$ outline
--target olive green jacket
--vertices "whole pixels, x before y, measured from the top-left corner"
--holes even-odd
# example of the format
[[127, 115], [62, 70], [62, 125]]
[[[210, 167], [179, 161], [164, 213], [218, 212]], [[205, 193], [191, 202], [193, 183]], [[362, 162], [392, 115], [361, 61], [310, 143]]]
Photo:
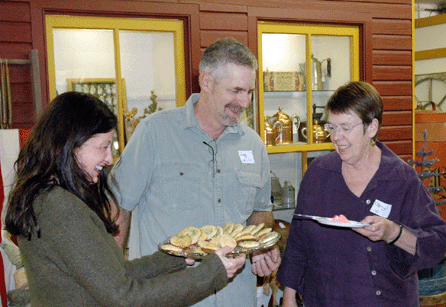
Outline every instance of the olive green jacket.
[[187, 306], [197, 302], [227, 283], [227, 275], [224, 267], [217, 255], [211, 255], [205, 258], [199, 266], [187, 269], [184, 258], [170, 256], [160, 252], [131, 261], [125, 260], [122, 251], [97, 215], [81, 200], [63, 188], [55, 187], [49, 192], [44, 193], [36, 199], [34, 206], [41, 232], [40, 238], [34, 233], [30, 241], [23, 237], [19, 237], [19, 244], [29, 282], [33, 307], [66, 306], [74, 307], [79, 306], [129, 306], [133, 307], [144, 306]]

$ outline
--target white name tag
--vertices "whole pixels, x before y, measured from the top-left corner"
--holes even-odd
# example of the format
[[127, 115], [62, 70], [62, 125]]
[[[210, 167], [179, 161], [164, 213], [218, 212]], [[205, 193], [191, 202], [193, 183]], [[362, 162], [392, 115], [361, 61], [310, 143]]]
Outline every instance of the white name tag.
[[246, 150], [248, 151], [238, 151], [240, 158], [241, 162], [244, 163], [248, 163], [252, 164], [255, 163], [252, 151], [250, 150]]
[[388, 218], [388, 215], [389, 217], [391, 211], [392, 205], [388, 204], [385, 203], [377, 199], [374, 203], [370, 211], [370, 212], [375, 213], [375, 214], [384, 218]]

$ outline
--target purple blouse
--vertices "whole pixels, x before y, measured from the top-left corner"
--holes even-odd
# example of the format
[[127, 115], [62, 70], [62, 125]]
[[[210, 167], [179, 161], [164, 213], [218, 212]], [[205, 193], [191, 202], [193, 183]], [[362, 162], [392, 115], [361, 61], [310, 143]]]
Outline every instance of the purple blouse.
[[444, 258], [446, 251], [446, 223], [439, 215], [433, 199], [417, 176], [416, 171], [387, 148], [384, 144], [376, 142], [383, 152], [379, 168], [365, 190], [359, 198], [350, 191], [343, 178], [341, 171], [342, 161], [337, 153], [331, 153], [317, 158], [310, 165], [301, 184], [298, 195], [296, 213], [330, 217], [343, 214], [350, 220], [359, 221], [369, 215], [374, 215], [370, 210], [376, 199], [392, 206], [388, 219], [401, 224], [417, 238], [416, 254], [413, 256], [401, 249], [384, 241], [373, 242], [348, 228], [341, 228], [322, 225], [312, 220], [293, 219], [285, 253], [276, 278], [282, 285], [296, 290], [302, 295], [306, 307], [342, 307], [355, 306], [406, 307], [419, 306], [417, 271], [434, 266]]

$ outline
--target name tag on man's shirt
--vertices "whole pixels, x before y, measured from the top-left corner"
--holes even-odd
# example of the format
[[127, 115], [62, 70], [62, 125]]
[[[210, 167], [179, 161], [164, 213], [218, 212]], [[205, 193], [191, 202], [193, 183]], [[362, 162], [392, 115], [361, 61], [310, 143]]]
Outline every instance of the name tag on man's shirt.
[[244, 151], [238, 151], [240, 158], [241, 162], [244, 163], [248, 163], [252, 164], [255, 163], [253, 155], [252, 150], [248, 150]]
[[392, 205], [388, 204], [385, 203], [377, 199], [376, 199], [370, 211], [375, 214], [384, 218], [388, 218], [388, 215], [389, 217], [391, 211]]

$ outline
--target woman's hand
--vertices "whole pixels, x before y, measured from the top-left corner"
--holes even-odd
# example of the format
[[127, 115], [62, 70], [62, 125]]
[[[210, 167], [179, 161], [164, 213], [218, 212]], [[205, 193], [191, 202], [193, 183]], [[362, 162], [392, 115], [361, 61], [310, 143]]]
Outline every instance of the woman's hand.
[[353, 230], [368, 238], [372, 241], [376, 241], [383, 240], [387, 242], [391, 242], [395, 238], [397, 237], [399, 230], [399, 225], [385, 218], [378, 216], [368, 216], [361, 221], [362, 224], [367, 224], [369, 225], [361, 228], [353, 228]]
[[398, 236], [401, 229], [401, 234], [399, 238], [392, 244], [415, 256], [416, 248], [417, 238], [408, 230], [403, 227], [401, 228], [400, 227], [398, 224], [387, 219], [379, 216], [368, 216], [362, 220], [361, 223], [370, 225], [360, 228], [353, 228], [353, 230], [368, 238], [372, 241], [376, 241], [383, 240], [389, 243], [395, 240]]
[[246, 255], [242, 253], [238, 256], [233, 258], [227, 258], [226, 255], [227, 254], [233, 250], [233, 249], [227, 246], [220, 249], [215, 252], [221, 260], [227, 272], [227, 276], [228, 278], [232, 278], [239, 269], [242, 268], [245, 264], [246, 259]]

